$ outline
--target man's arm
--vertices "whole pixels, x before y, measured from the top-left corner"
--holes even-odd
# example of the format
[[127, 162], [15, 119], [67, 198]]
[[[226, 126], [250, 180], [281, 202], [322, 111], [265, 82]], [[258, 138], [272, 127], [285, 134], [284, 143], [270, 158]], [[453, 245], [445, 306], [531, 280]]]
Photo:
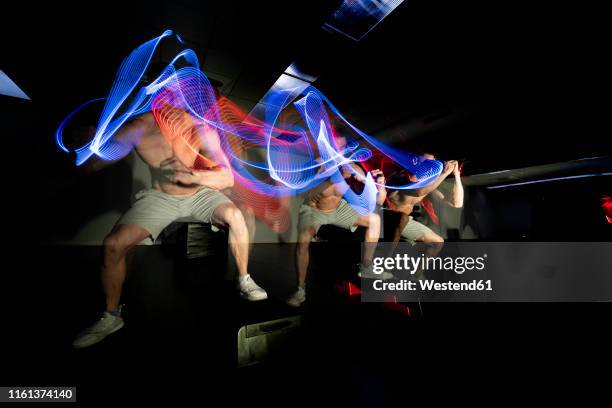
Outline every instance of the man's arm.
[[459, 170], [460, 166], [457, 162], [453, 171], [454, 178], [454, 182], [451, 195], [451, 200], [447, 200], [450, 206], [454, 208], [462, 208], [464, 203], [464, 191]]
[[[122, 146], [117, 150], [124, 153], [122, 156], [112, 160], [103, 159], [94, 154], [87, 160], [82, 168], [86, 172], [94, 172], [110, 166], [124, 158], [134, 147], [147, 130], [147, 125], [146, 121], [140, 118], [136, 118], [122, 125], [119, 129], [112, 137], [112, 141]], [[92, 126], [89, 136], [90, 140], [93, 136], [94, 130]]]
[[452, 188], [451, 195], [450, 199], [438, 190], [434, 190], [431, 194], [439, 199], [446, 204], [454, 208], [462, 208], [464, 201], [464, 190], [462, 185], [461, 178], [458, 165], [456, 165], [453, 171], [454, 179], [454, 183]]
[[363, 181], [365, 182], [365, 175], [366, 175], [364, 170], [361, 166], [356, 163], [352, 161], [347, 164], [354, 169], [357, 172], [359, 176], [363, 177], [364, 179]]
[[[378, 206], [382, 206], [386, 200], [387, 192], [385, 186], [386, 181], [383, 172], [379, 169], [375, 169], [369, 172], [377, 185], [377, 198], [376, 203]], [[341, 171], [345, 179], [353, 177], [361, 183], [365, 184], [366, 180], [366, 174], [362, 167], [354, 162], [350, 162], [349, 165], [351, 167], [357, 172], [356, 176], [343, 167]]]
[[230, 188], [234, 186], [234, 176], [232, 172], [228, 167], [223, 166], [219, 166], [212, 170], [195, 170], [194, 172], [197, 179], [197, 183], [199, 184], [213, 189], [220, 190], [227, 188]]
[[440, 184], [444, 181], [449, 174], [452, 173], [457, 163], [456, 161], [449, 161], [445, 163], [444, 170], [438, 177], [435, 181], [424, 187], [414, 190], [418, 197], [423, 197], [427, 195], [438, 188]]
[[383, 205], [386, 199], [387, 195], [386, 187], [385, 186], [386, 180], [382, 171], [377, 169], [371, 171], [372, 176], [377, 185], [378, 194], [377, 195], [377, 200], [376, 204], [379, 206]]
[[[235, 186], [234, 185], [234, 175], [231, 170], [225, 166], [218, 166], [213, 169], [205, 170], [195, 170], [187, 168], [181, 164], [177, 165], [175, 164], [165, 163], [164, 166], [168, 169], [171, 165], [174, 166], [174, 170], [167, 175], [168, 179], [174, 183], [179, 183], [188, 186], [198, 184], [216, 190], [221, 190]], [[182, 170], [177, 168], [176, 166], [183, 166]], [[175, 158], [172, 158], [172, 160], [179, 161]]]
[[210, 154], [215, 162], [220, 164], [212, 169], [191, 169], [185, 168], [182, 172], [179, 168], [171, 177], [172, 181], [187, 185], [197, 184], [205, 186], [216, 190], [220, 190], [233, 187], [234, 183], [234, 178], [229, 161], [220, 146], [218, 134], [215, 130], [207, 126], [198, 126], [197, 130], [200, 134], [205, 147], [199, 151], [199, 154]]

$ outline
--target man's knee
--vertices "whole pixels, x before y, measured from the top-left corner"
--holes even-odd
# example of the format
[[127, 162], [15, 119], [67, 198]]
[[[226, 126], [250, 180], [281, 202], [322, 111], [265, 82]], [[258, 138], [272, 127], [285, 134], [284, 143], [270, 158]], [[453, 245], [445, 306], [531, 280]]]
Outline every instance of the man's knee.
[[369, 229], [373, 229], [380, 228], [381, 220], [380, 222], [380, 217], [377, 213], [373, 213], [364, 216], [360, 216], [357, 220], [354, 225], [358, 225]]
[[427, 233], [422, 236], [418, 241], [426, 243], [434, 243], [439, 244], [444, 243], [444, 238], [443, 238], [437, 234], [432, 232], [433, 233]]
[[308, 228], [298, 234], [298, 240], [297, 244], [298, 250], [307, 250], [316, 232], [315, 232], [314, 228]]
[[246, 229], [246, 222], [244, 217], [240, 209], [233, 205], [228, 205], [223, 209], [222, 213], [222, 217], [223, 221], [227, 224], [230, 229], [238, 230], [239, 229]]
[[373, 213], [369, 215], [369, 224], [368, 228], [370, 228], [375, 229], [380, 228], [381, 222], [380, 216], [378, 214], [374, 213]]
[[103, 240], [104, 252], [105, 257], [110, 257], [114, 258], [124, 256], [128, 251], [130, 246], [127, 239], [124, 238], [120, 232], [114, 232], [110, 234]]
[[127, 225], [120, 225], [116, 228], [103, 240], [104, 252], [106, 256], [123, 256], [130, 250], [149, 235], [149, 232], [142, 228], [136, 225]]

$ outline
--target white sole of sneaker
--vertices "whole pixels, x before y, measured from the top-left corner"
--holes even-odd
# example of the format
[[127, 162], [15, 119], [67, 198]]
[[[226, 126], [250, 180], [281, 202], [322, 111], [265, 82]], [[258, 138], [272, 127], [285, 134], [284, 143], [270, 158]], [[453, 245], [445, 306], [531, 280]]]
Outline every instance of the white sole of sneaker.
[[97, 341], [93, 343], [84, 345], [73, 345], [74, 348], [79, 349], [87, 348], [95, 345], [103, 341], [105, 338], [123, 328], [125, 324], [122, 320], [119, 325], [108, 332], [105, 336], [101, 338]]
[[394, 279], [394, 276], [388, 277], [383, 277], [379, 275], [366, 275], [358, 274], [358, 277], [362, 279], [381, 280], [389, 280]]
[[107, 336], [113, 333], [114, 333], [124, 327], [125, 324], [123, 320], [122, 320], [118, 326], [109, 332]]
[[268, 299], [268, 295], [267, 294], [264, 296], [260, 298], [254, 299], [248, 297], [248, 294], [246, 294], [242, 292], [240, 292], [240, 296], [244, 299], [249, 301], [254, 302]]

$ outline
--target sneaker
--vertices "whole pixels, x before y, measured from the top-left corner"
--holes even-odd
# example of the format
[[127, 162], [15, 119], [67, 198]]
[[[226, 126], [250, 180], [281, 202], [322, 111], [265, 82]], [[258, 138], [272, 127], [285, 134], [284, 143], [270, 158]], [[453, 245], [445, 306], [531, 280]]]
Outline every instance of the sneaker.
[[286, 303], [290, 306], [295, 307], [299, 307], [305, 302], [306, 298], [305, 289], [302, 287], [298, 287], [298, 289], [292, 294], [287, 298]]
[[380, 274], [374, 273], [373, 269], [373, 265], [366, 267], [360, 264], [359, 267], [358, 277], [364, 279], [388, 280], [394, 278], [394, 275], [388, 272], [384, 271]]
[[95, 323], [90, 327], [78, 334], [72, 345], [76, 348], [83, 348], [91, 346], [101, 341], [106, 337], [122, 328], [124, 325], [124, 321], [120, 316], [116, 316], [108, 312], [104, 312], [103, 316]]
[[244, 298], [250, 301], [255, 301], [264, 300], [268, 298], [268, 296], [265, 290], [256, 284], [254, 280], [248, 275], [243, 279], [239, 279], [239, 285], [240, 295]]

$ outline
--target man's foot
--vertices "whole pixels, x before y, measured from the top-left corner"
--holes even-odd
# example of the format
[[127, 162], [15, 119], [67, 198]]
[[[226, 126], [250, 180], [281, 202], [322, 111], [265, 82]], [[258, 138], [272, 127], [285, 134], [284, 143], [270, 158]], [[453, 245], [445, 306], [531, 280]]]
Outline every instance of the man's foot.
[[359, 267], [358, 277], [364, 279], [388, 280], [394, 278], [394, 275], [388, 272], [384, 271], [380, 274], [374, 273], [373, 268], [373, 264], [366, 267], [360, 264]]
[[76, 348], [83, 348], [91, 346], [99, 342], [109, 335], [121, 329], [124, 325], [124, 321], [120, 315], [117, 316], [108, 312], [104, 312], [103, 316], [95, 323], [90, 327], [78, 334], [72, 345]]
[[239, 288], [241, 296], [246, 299], [250, 301], [255, 301], [264, 300], [268, 298], [268, 296], [265, 290], [256, 284], [254, 280], [249, 275], [239, 277]]
[[295, 307], [299, 307], [304, 303], [306, 299], [306, 295], [305, 290], [303, 287], [298, 287], [298, 289], [292, 294], [287, 298], [286, 303], [290, 306]]

